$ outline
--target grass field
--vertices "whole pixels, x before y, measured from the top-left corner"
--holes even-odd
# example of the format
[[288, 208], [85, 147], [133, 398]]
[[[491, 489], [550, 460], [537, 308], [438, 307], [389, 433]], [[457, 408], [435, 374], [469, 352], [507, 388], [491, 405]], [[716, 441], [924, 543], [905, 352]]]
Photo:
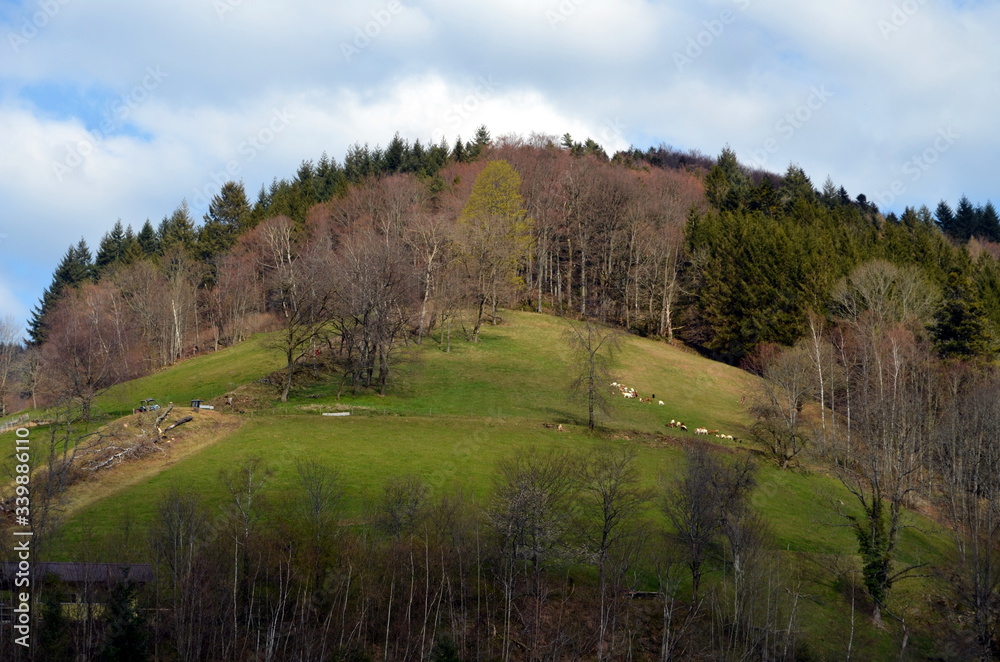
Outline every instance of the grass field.
[[[221, 411], [199, 413], [188, 429], [182, 428], [168, 451], [105, 474], [72, 489], [56, 560], [72, 560], [97, 540], [111, 540], [126, 518], [141, 525], [152, 518], [158, 500], [173, 489], [197, 493], [210, 503], [223, 503], [227, 494], [219, 474], [249, 456], [260, 456], [273, 471], [266, 492], [277, 508], [296, 496], [297, 459], [339, 469], [346, 485], [346, 520], [357, 523], [364, 516], [363, 505], [390, 477], [414, 473], [437, 492], [461, 486], [478, 499], [489, 498], [495, 461], [520, 449], [574, 451], [609, 442], [633, 447], [644, 483], [654, 488], [662, 477], [674, 475], [683, 467], [683, 444], [695, 436], [665, 427], [671, 418], [745, 437], [746, 420], [740, 399], [754, 381], [748, 374], [663, 343], [626, 336], [614, 371], [615, 379], [667, 404], [662, 406], [614, 397], [614, 416], [601, 421], [606, 430], [599, 436], [586, 431], [586, 407], [568, 398], [569, 354], [563, 339], [565, 320], [527, 313], [511, 313], [505, 326], [485, 327], [479, 345], [457, 341], [446, 354], [434, 342], [404, 348], [388, 395], [335, 396], [339, 385], [314, 381], [295, 388], [289, 403], [278, 403], [276, 390], [267, 405], [241, 417]], [[851, 628], [849, 605], [836, 570], [857, 567], [856, 541], [831, 504], [852, 499], [837, 480], [818, 467], [784, 471], [764, 462], [752, 503], [772, 528], [774, 547], [804, 586], [799, 628], [822, 649], [840, 650]], [[261, 336], [234, 348], [188, 360], [168, 370], [116, 388], [100, 400], [102, 412], [126, 412], [143, 396], [184, 404], [193, 397], [216, 398], [281, 368], [280, 354]], [[914, 515], [911, 519], [922, 527], [905, 531], [900, 559], [907, 562], [939, 562], [947, 552], [949, 540], [939, 527]], [[929, 577], [904, 584], [894, 594], [918, 615], [930, 614], [929, 597], [940, 591], [939, 581]], [[872, 651], [891, 651], [892, 637], [874, 630], [859, 614], [856, 624], [859, 647], [865, 641]], [[319, 412], [350, 408], [350, 417], [323, 417]], [[747, 444], [728, 443], [733, 452], [747, 452]], [[663, 522], [654, 505], [649, 517]], [[565, 426], [562, 433], [542, 424]]]

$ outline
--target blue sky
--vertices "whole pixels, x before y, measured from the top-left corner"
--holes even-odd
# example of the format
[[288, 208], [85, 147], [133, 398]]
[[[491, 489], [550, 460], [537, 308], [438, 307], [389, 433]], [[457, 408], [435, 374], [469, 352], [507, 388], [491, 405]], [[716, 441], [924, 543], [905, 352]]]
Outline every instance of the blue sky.
[[854, 195], [863, 192], [884, 209], [957, 200], [964, 192], [975, 202], [999, 201], [992, 167], [1000, 150], [1000, 125], [997, 121], [1000, 6], [994, 3], [846, 0], [836, 3], [748, 0], [654, 2], [643, 0], [497, 0], [479, 3], [445, 0], [333, 3], [320, 0], [154, 0], [138, 3], [121, 0], [0, 0], [0, 311], [25, 320], [66, 248], [83, 236], [93, 248], [118, 218], [137, 229], [147, 218], [156, 224], [186, 198], [198, 218], [231, 163], [251, 194], [274, 177], [291, 177], [302, 159], [316, 159], [325, 151], [339, 160], [352, 142], [384, 143], [397, 131], [411, 141], [468, 138], [481, 123], [495, 135], [540, 133], [594, 138], [609, 150], [666, 144], [714, 155], [729, 144], [743, 161], [783, 172], [792, 161], [802, 166], [819, 187], [828, 175]]

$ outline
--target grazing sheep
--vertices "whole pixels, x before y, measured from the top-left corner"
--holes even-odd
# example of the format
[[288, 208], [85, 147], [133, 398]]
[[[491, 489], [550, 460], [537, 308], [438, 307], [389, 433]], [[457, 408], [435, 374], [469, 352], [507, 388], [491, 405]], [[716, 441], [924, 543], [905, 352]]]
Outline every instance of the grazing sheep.
[[661, 406], [665, 405], [665, 403], [661, 400], [657, 403]]
[[688, 429], [686, 425], [682, 423], [680, 423], [679, 426], [682, 430], [687, 431], [687, 429]]

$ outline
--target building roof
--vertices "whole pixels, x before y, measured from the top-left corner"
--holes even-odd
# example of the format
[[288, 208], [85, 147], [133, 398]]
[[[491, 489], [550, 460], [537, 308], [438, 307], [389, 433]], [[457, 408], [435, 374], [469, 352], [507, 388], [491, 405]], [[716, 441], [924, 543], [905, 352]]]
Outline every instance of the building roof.
[[[154, 578], [151, 564], [123, 563], [44, 562], [31, 564], [32, 577], [36, 580], [52, 575], [68, 583], [88, 583], [111, 584], [123, 581], [142, 583], [151, 582]], [[18, 562], [1, 562], [0, 567], [0, 586], [8, 586], [12, 584], [18, 570]]]

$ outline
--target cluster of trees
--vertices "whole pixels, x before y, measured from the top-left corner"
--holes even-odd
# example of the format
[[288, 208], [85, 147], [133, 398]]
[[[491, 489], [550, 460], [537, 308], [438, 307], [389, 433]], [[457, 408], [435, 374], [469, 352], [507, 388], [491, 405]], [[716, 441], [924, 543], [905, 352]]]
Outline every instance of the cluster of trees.
[[[975, 359], [982, 329], [963, 338], [950, 337], [942, 347], [940, 327], [955, 328], [941, 313], [934, 288], [923, 270], [878, 260], [860, 265], [834, 287], [833, 320], [812, 313], [808, 319], [808, 334], [793, 346], [762, 345], [747, 362], [762, 377], [761, 386], [747, 404], [755, 420], [753, 436], [781, 467], [792, 466], [805, 448], [828, 460], [854, 500], [833, 505], [855, 534], [862, 563], [862, 579], [878, 623], [886, 613], [905, 625], [906, 614], [901, 605], [890, 607], [889, 594], [896, 583], [915, 574], [932, 572], [944, 575], [954, 589], [951, 602], [967, 656], [993, 660], [1000, 649], [996, 628], [1000, 622], [1000, 492], [1000, 463], [995, 440], [1000, 431], [1000, 372], [990, 363]], [[933, 505], [954, 536], [956, 557], [950, 567], [933, 569], [916, 559], [899, 559], [900, 536], [914, 522], [909, 511], [919, 503]]]
[[[270, 467], [258, 457], [243, 458], [218, 476], [226, 496], [223, 508], [209, 508], [196, 492], [172, 492], [160, 499], [147, 529], [124, 525], [111, 540], [92, 541], [95, 556], [113, 545], [116, 559], [154, 564], [154, 585], [86, 589], [87, 600], [117, 604], [123, 594], [136, 608], [99, 610], [69, 624], [52, 608], [34, 625], [33, 640], [45, 643], [46, 659], [247, 659], [426, 660], [679, 658], [695, 651], [722, 658], [794, 659], [806, 649], [795, 624], [796, 594], [776, 560], [765, 553], [768, 534], [750, 505], [755, 466], [696, 446], [688, 451], [686, 468], [653, 490], [641, 487], [634, 454], [610, 443], [584, 453], [525, 452], [500, 459], [490, 495], [478, 502], [460, 488], [433, 494], [417, 476], [396, 476], [366, 498], [364, 524], [342, 525], [349, 486], [336, 470], [308, 461], [299, 462], [297, 488], [277, 505], [272, 499]], [[53, 583], [42, 587], [45, 604], [57, 603], [61, 588]], [[9, 628], [0, 635], [0, 649], [13, 652]], [[693, 577], [694, 600], [685, 599]]]
[[939, 202], [935, 210], [935, 220], [946, 235], [958, 241], [966, 241], [974, 237], [993, 242], [1000, 242], [1000, 216], [992, 203], [988, 201], [983, 205], [974, 205], [966, 196], [962, 196], [954, 210], [944, 201]]
[[[977, 233], [982, 239], [968, 246], [954, 243], [941, 230], [951, 231], [940, 205], [937, 220], [926, 207], [906, 209], [901, 217], [881, 215], [861, 194], [854, 202], [828, 179], [822, 191], [816, 191], [803, 171], [792, 165], [776, 185], [770, 176], [756, 179], [739, 164], [731, 151], [725, 149], [705, 178], [706, 196], [712, 208], [702, 214], [693, 214], [686, 226], [686, 268], [681, 280], [687, 293], [682, 338], [718, 359], [738, 363], [763, 342], [790, 345], [807, 335], [810, 311], [830, 319], [835, 313], [836, 286], [857, 266], [876, 260], [917, 268], [935, 294], [939, 312], [935, 332], [944, 355], [966, 352], [970, 347], [951, 349], [946, 338], [953, 335], [987, 334], [972, 352], [983, 357], [993, 355], [1000, 325], [1000, 264], [995, 257], [997, 246], [987, 241], [1000, 227], [993, 219], [990, 233]], [[977, 214], [967, 200], [961, 207], [968, 213]]]
[[[426, 147], [395, 136], [385, 149], [354, 145], [341, 165], [323, 155], [317, 164], [304, 162], [293, 180], [277, 180], [251, 205], [241, 183], [225, 183], [198, 227], [184, 203], [154, 229], [147, 220], [138, 233], [118, 222], [102, 239], [95, 259], [83, 240], [66, 252], [29, 323], [30, 345], [43, 346], [59, 305], [70, 306], [71, 294], [88, 284], [107, 289], [121, 340], [108, 356], [128, 355], [114, 370], [124, 376], [170, 364], [188, 353], [239, 342], [253, 331], [283, 326], [288, 364], [328, 343], [308, 330], [332, 319], [327, 304], [303, 312], [286, 297], [303, 293], [287, 280], [299, 251], [310, 256], [298, 265], [324, 272], [324, 296], [340, 302], [349, 297], [362, 309], [396, 312], [368, 326], [368, 311], [336, 326], [350, 360], [348, 383], [385, 389], [394, 341], [414, 337], [419, 342], [436, 328], [447, 348], [455, 325], [474, 341], [484, 320], [497, 322], [501, 305], [518, 305], [612, 323], [636, 333], [683, 340], [718, 359], [738, 363], [763, 343], [793, 344], [807, 334], [809, 311], [831, 318], [836, 285], [858, 265], [878, 259], [919, 268], [938, 294], [937, 334], [942, 354], [992, 355], [1000, 323], [999, 224], [991, 203], [977, 207], [963, 197], [954, 213], [943, 201], [933, 215], [926, 207], [883, 216], [862, 194], [853, 200], [829, 179], [818, 192], [802, 170], [792, 165], [783, 176], [744, 168], [727, 147], [716, 160], [667, 148], [622, 152], [610, 160], [596, 144], [543, 136], [491, 138], [483, 126], [471, 142]], [[262, 227], [283, 224], [287, 246], [284, 258], [262, 255]], [[390, 281], [392, 303], [364, 300]], [[949, 343], [948, 337], [978, 335], [980, 341]], [[476, 200], [470, 198], [478, 177], [485, 177]], [[331, 254], [341, 256], [334, 279]], [[501, 175], [492, 164], [502, 161], [509, 167]], [[381, 245], [386, 255], [369, 254]], [[135, 354], [146, 357], [137, 369]]]
[[[318, 167], [305, 162], [293, 182], [278, 182], [253, 205], [239, 182], [225, 183], [198, 227], [184, 203], [155, 228], [147, 221], [138, 233], [118, 222], [102, 239], [95, 259], [83, 239], [66, 252], [29, 323], [30, 365], [40, 366], [48, 354], [55, 363], [68, 346], [60, 336], [70, 332], [59, 320], [88, 311], [102, 337], [89, 339], [107, 372], [74, 389], [73, 396], [88, 399], [111, 383], [165, 366], [191, 354], [239, 342], [255, 331], [282, 328], [281, 348], [288, 362], [282, 397], [287, 397], [296, 365], [305, 355], [322, 353], [343, 372], [345, 386], [386, 389], [396, 343], [432, 337], [449, 349], [454, 328], [474, 342], [484, 321], [497, 323], [501, 306], [516, 305], [596, 318], [672, 338], [682, 292], [685, 218], [704, 199], [698, 176], [690, 172], [622, 166], [593, 149], [561, 148], [549, 137], [491, 139], [483, 128], [473, 142], [457, 144], [426, 168], [413, 165], [429, 152], [396, 137], [385, 150], [354, 146], [341, 166], [323, 157]], [[67, 380], [42, 365], [38, 384], [27, 376], [20, 390], [38, 405], [66, 394]]]

